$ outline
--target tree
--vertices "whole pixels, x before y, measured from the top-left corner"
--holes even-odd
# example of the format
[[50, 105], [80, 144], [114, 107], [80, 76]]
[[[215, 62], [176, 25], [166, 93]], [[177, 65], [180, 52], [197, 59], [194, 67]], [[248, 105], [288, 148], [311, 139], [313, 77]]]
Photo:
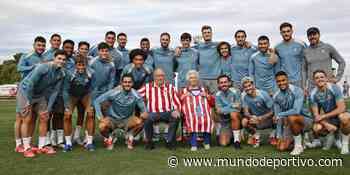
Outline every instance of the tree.
[[0, 84], [12, 84], [16, 83], [20, 81], [20, 75], [18, 71], [17, 70], [17, 65], [19, 61], [19, 60], [23, 54], [24, 53], [17, 53], [13, 55], [14, 59], [15, 60], [8, 60], [4, 61], [2, 65], [0, 65]]

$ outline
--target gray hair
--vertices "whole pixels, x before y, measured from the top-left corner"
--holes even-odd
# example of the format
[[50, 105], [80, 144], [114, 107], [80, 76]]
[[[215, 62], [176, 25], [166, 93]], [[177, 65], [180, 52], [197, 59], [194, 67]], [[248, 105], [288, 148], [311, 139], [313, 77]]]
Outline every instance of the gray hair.
[[194, 70], [189, 70], [186, 74], [186, 81], [189, 81], [190, 76], [193, 75], [195, 75], [199, 80], [199, 75], [198, 71]]

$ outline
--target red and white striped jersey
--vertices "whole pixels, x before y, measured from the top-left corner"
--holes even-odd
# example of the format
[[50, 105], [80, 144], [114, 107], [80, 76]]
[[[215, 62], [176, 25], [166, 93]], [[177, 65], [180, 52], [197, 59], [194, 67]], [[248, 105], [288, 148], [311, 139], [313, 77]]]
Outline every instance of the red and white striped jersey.
[[[213, 122], [211, 117], [211, 113], [212, 107], [215, 103], [214, 101], [214, 97], [210, 96], [209, 99], [207, 97], [203, 96], [203, 93], [208, 94], [204, 88], [202, 88], [195, 90], [191, 90], [187, 88], [184, 88], [181, 93], [181, 110], [184, 115], [185, 123], [187, 131], [191, 133], [192, 132], [204, 132], [211, 133], [213, 128]], [[189, 95], [184, 95], [184, 94], [188, 94]]]
[[181, 106], [180, 101], [178, 95], [178, 94], [175, 88], [172, 84], [166, 83], [159, 87], [155, 83], [151, 82], [150, 82], [148, 83], [147, 83], [138, 90], [139, 94], [144, 98], [147, 108], [148, 112], [169, 112], [173, 110], [179, 110], [180, 112]]

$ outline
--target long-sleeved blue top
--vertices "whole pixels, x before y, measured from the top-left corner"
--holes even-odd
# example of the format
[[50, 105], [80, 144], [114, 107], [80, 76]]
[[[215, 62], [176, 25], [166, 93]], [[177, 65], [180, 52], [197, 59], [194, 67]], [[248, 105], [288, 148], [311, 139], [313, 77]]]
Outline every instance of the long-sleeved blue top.
[[194, 46], [194, 47], [199, 53], [199, 64], [198, 71], [199, 69], [200, 78], [204, 80], [214, 80], [220, 75], [221, 71], [221, 66], [220, 57], [218, 53], [217, 52], [217, 47], [218, 43], [216, 42], [208, 42], [204, 43], [200, 43]]
[[18, 64], [17, 65], [17, 70], [21, 75], [21, 79], [23, 79], [34, 69], [37, 64], [41, 63], [44, 59], [44, 57], [33, 51], [27, 54], [23, 54], [20, 59]]
[[152, 49], [151, 53], [152, 53], [154, 69], [159, 68], [160, 68], [165, 72], [166, 76], [166, 80], [170, 81], [168, 82], [173, 82], [174, 76], [174, 54], [175, 54], [174, 50], [167, 48], [159, 47], [161, 48], [158, 48]]
[[58, 94], [62, 87], [64, 79], [66, 75], [65, 70], [56, 66], [51, 62], [40, 64], [39, 65], [20, 83], [19, 87], [22, 90], [23, 94], [27, 99], [30, 104], [32, 104], [32, 100], [35, 98], [45, 97], [48, 101], [48, 110], [51, 111], [53, 105]]
[[235, 84], [239, 85], [242, 78], [248, 76], [249, 76], [249, 65], [251, 56], [256, 52], [257, 52], [257, 50], [255, 46], [249, 47], [251, 48], [246, 48], [238, 46], [233, 46], [231, 49], [231, 55], [233, 63], [232, 66], [232, 80]]
[[232, 112], [238, 112], [240, 111], [241, 103], [240, 96], [240, 92], [234, 88], [230, 88], [226, 91], [219, 90], [216, 94], [215, 97], [215, 103], [216, 107], [220, 109], [222, 114], [227, 115], [225, 114], [229, 114]]
[[121, 77], [126, 74], [131, 74], [133, 77], [133, 87], [134, 89], [138, 89], [142, 87], [142, 85], [151, 81], [152, 79], [152, 73], [153, 71], [151, 67], [145, 64], [140, 68], [136, 68], [134, 64], [133, 63], [129, 63], [131, 64], [126, 65], [121, 74]]
[[121, 54], [122, 52], [122, 59], [121, 63], [118, 68], [115, 68], [120, 70], [122, 69], [128, 64], [130, 63], [129, 52], [129, 50], [125, 48], [120, 48], [122, 47], [118, 46], [117, 49]]
[[128, 118], [132, 115], [134, 111], [136, 106], [140, 109], [140, 112], [145, 112], [146, 108], [143, 99], [138, 93], [136, 90], [132, 89], [128, 91], [123, 90], [121, 86], [119, 86], [115, 88], [110, 90], [103, 94], [99, 97], [97, 99], [93, 104], [96, 111], [96, 117], [100, 120], [103, 116], [101, 108], [101, 103], [106, 102], [104, 101], [109, 101], [111, 104], [107, 111], [107, 113], [108, 117], [112, 117], [118, 120], [120, 120]]
[[181, 50], [181, 54], [179, 57], [175, 57], [174, 62], [176, 68], [175, 72], [179, 73], [178, 74], [177, 78], [178, 86], [179, 88], [183, 88], [186, 87], [186, 75], [189, 70], [197, 70], [198, 72], [199, 54], [195, 49], [191, 48], [182, 48]]
[[90, 70], [92, 74], [91, 87], [92, 85], [92, 101], [93, 101], [100, 95], [113, 88], [115, 83], [115, 74], [116, 70], [114, 64], [111, 62], [107, 60], [103, 60], [102, 58], [98, 57], [98, 58], [94, 60], [92, 64], [90, 66]]

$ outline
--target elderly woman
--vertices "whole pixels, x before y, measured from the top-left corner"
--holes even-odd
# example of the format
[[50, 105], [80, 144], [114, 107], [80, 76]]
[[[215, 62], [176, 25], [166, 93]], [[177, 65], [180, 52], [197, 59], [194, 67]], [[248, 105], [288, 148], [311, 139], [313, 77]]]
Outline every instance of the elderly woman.
[[190, 142], [191, 146], [191, 151], [197, 151], [197, 142], [198, 134], [202, 132], [204, 139], [204, 149], [210, 149], [210, 135], [212, 131], [213, 127], [213, 122], [211, 118], [211, 108], [215, 105], [214, 98], [200, 85], [198, 72], [194, 70], [190, 70], [186, 75], [187, 85], [181, 92], [180, 98], [181, 104], [181, 110], [184, 115], [184, 118], [187, 131], [191, 136]]

